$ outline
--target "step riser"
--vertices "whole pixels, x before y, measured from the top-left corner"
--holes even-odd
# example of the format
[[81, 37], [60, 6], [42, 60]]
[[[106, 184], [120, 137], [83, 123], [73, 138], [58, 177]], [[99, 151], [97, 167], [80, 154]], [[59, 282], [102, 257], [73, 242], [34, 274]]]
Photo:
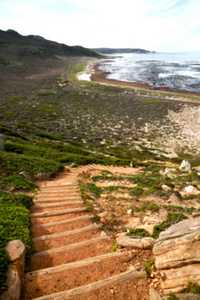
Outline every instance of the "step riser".
[[72, 236], [66, 236], [58, 238], [48, 240], [44, 241], [38, 241], [34, 242], [35, 249], [38, 251], [43, 251], [60, 247], [74, 243], [75, 243], [87, 240], [93, 238], [97, 237], [100, 235], [100, 231], [98, 230], [91, 230], [93, 231], [84, 232], [80, 234], [70, 235]]
[[[125, 263], [121, 263], [121, 261], [125, 260], [130, 256], [126, 255], [121, 255], [120, 257], [110, 258], [106, 260], [95, 263], [91, 262], [90, 264], [81, 267], [68, 269], [65, 271], [60, 272], [56, 274], [39, 276], [34, 277], [26, 278], [26, 290], [25, 294], [27, 299], [31, 299], [35, 297], [40, 297], [46, 295], [48, 295], [66, 290], [75, 288], [82, 285], [88, 284], [93, 282], [119, 274], [121, 272], [125, 272], [131, 264], [131, 261], [129, 264]], [[48, 282], [48, 287], [47, 289], [46, 282]], [[87, 274], [87, 276], [84, 275]]]
[[31, 218], [32, 225], [38, 225], [47, 223], [60, 221], [63, 220], [71, 219], [76, 217], [83, 216], [88, 214], [88, 212], [80, 212], [82, 213], [77, 213], [65, 214], [57, 216], [48, 217], [36, 218]]
[[57, 251], [48, 251], [43, 253], [39, 253], [39, 255], [33, 255], [33, 257], [31, 261], [30, 260], [29, 269], [30, 271], [39, 270], [72, 262], [104, 254], [108, 252], [112, 245], [112, 238], [106, 239], [108, 238], [100, 240], [98, 239], [95, 241], [89, 240], [88, 243], [84, 243], [84, 245], [76, 246], [72, 247], [72, 245], [65, 247], [59, 251], [55, 249]]
[[32, 218], [41, 218], [55, 216], [64, 215], [74, 213], [86, 211], [88, 210], [84, 207], [80, 207], [82, 208], [73, 208], [61, 210], [58, 210], [54, 212], [55, 211], [48, 211], [35, 213], [31, 213], [30, 216]]
[[36, 200], [34, 200], [32, 201], [36, 204], [42, 203], [45, 204], [43, 203], [48, 203], [48, 204], [56, 202], [60, 203], [61, 202], [65, 202], [70, 201], [68, 202], [73, 201], [80, 201], [83, 199], [80, 197], [70, 197], [61, 199], [54, 200], [56, 199], [52, 199], [38, 200], [40, 199]]
[[44, 195], [46, 196], [40, 195], [38, 195], [34, 198], [37, 199], [41, 199], [39, 200], [45, 199], [43, 200], [48, 199], [60, 199], [58, 198], [62, 199], [67, 197], [71, 197], [80, 196], [80, 193], [72, 192], [70, 193], [66, 193], [62, 195], [54, 194], [56, 195]]
[[71, 230], [84, 227], [84, 226], [88, 226], [92, 223], [91, 222], [90, 220], [86, 221], [82, 221], [69, 223], [62, 224], [60, 225], [43, 228], [38, 228], [32, 227], [33, 234], [37, 237], [45, 235], [57, 233], [69, 230]]
[[[48, 211], [54, 211], [63, 209], [78, 208], [82, 207], [82, 206], [81, 202], [80, 204], [76, 204], [64, 205], [60, 205], [57, 207], [50, 207], [49, 206]], [[29, 213], [34, 213], [44, 212], [48, 209], [42, 208], [44, 209], [35, 209], [31, 208], [29, 211], [31, 212]]]

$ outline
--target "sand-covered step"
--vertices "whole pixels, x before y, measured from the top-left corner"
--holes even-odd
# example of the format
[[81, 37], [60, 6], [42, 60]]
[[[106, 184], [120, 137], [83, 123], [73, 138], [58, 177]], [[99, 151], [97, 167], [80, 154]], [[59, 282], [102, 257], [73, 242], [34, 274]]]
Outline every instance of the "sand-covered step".
[[55, 194], [60, 195], [71, 192], [79, 192], [79, 189], [76, 187], [72, 187], [74, 188], [68, 188], [60, 190], [61, 189], [57, 190], [54, 189], [50, 191], [46, 189], [45, 190], [41, 190], [39, 193], [39, 195], [45, 195], [49, 194], [49, 195], [53, 194], [53, 195]]
[[36, 253], [32, 255], [32, 258], [29, 264], [29, 271], [39, 270], [72, 262], [79, 260], [104, 254], [110, 250], [112, 245], [113, 239], [111, 236], [103, 236], [68, 245]]
[[39, 199], [43, 200], [48, 199], [62, 199], [66, 197], [75, 196], [80, 196], [80, 192], [75, 192], [71, 191], [73, 192], [68, 192], [61, 194], [44, 194], [46, 195], [40, 194], [36, 195], [35, 199]]
[[52, 234], [53, 233], [57, 233], [69, 230], [73, 230], [74, 229], [79, 228], [90, 225], [91, 224], [91, 220], [93, 217], [93, 215], [84, 215], [86, 216], [82, 216], [70, 219], [60, 220], [62, 221], [53, 222], [42, 224], [37, 225], [33, 226], [32, 227], [33, 234], [37, 237], [44, 235]]
[[113, 276], [119, 274], [128, 270], [133, 262], [126, 263], [130, 255], [126, 252], [114, 252], [112, 253], [106, 254], [99, 256], [86, 259], [63, 265], [59, 266], [31, 272], [27, 273], [25, 277], [25, 283], [26, 289], [24, 292], [24, 299], [30, 299], [63, 291], [72, 289], [81, 286]]
[[102, 225], [100, 224], [91, 224], [89, 225], [84, 227], [71, 230], [52, 234], [37, 237], [33, 239], [35, 248], [38, 251], [42, 251], [55, 248], [57, 247], [61, 247], [68, 244], [74, 243], [88, 239], [94, 238], [98, 236], [99, 236]]
[[53, 211], [72, 208], [77, 208], [83, 205], [83, 201], [67, 201], [69, 202], [54, 203], [48, 204], [34, 205], [28, 210], [32, 213], [37, 212], [43, 212], [47, 210], [50, 211], [54, 210]]
[[87, 215], [88, 213], [88, 211], [86, 210], [81, 211], [81, 213], [79, 209], [79, 211], [75, 212], [61, 214], [53, 216], [38, 217], [34, 218], [36, 217], [31, 218], [31, 221], [32, 225], [41, 225], [46, 223], [55, 222], [63, 220], [75, 218], [81, 216]]
[[[82, 297], [92, 292], [95, 296], [95, 291], [104, 288], [104, 289], [108, 287], [112, 288], [113, 285], [119, 284], [123, 282], [136, 280], [140, 279], [147, 278], [147, 272], [143, 270], [139, 271], [135, 269], [129, 271], [127, 271], [117, 275], [86, 285], [73, 289], [41, 297], [37, 298], [33, 298], [35, 299], [42, 300], [52, 299], [56, 300], [63, 299], [83, 299]], [[84, 298], [87, 299], [106, 299], [104, 298]], [[124, 298], [112, 298], [115, 299], [126, 299]], [[131, 299], [135, 299], [133, 298], [128, 298]]]
[[82, 212], [87, 211], [87, 208], [86, 207], [82, 207], [80, 208], [65, 209], [61, 210], [53, 211], [48, 211], [35, 213], [31, 213], [30, 216], [32, 218], [37, 218], [46, 217], [62, 215], [73, 213]]
[[67, 197], [59, 199], [42, 199], [38, 198], [37, 200], [35, 199], [32, 201], [36, 204], [41, 203], [52, 203], [57, 202], [57, 203], [61, 202], [65, 201], [63, 202], [70, 201], [80, 201], [82, 198], [79, 196], [71, 196]]

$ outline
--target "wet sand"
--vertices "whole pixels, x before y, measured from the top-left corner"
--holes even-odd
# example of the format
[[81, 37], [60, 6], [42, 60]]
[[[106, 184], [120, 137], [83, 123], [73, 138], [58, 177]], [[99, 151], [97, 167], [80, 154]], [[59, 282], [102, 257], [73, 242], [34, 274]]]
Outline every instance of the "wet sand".
[[153, 91], [157, 91], [171, 93], [175, 93], [183, 95], [189, 95], [200, 96], [200, 93], [187, 92], [172, 90], [168, 88], [158, 87], [153, 87], [146, 83], [132, 82], [121, 81], [112, 79], [108, 79], [107, 76], [111, 73], [100, 70], [98, 67], [102, 64], [101, 62], [95, 63], [90, 65], [90, 69], [92, 74], [91, 77], [91, 81], [107, 84], [116, 85], [124, 87], [131, 87], [140, 89], [144, 89]]

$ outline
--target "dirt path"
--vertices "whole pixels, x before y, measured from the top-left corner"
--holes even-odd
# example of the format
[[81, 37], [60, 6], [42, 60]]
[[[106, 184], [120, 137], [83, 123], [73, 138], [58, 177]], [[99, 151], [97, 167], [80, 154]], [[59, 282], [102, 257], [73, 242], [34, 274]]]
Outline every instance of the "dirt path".
[[[34, 242], [37, 252], [33, 255], [28, 267], [28, 271], [25, 275], [25, 280], [22, 299], [99, 299], [131, 299], [135, 300], [144, 299], [149, 299], [149, 280], [146, 273], [143, 268], [138, 269], [134, 268], [142, 263], [139, 258], [135, 260], [129, 260], [133, 253], [123, 249], [110, 253], [110, 250], [113, 244], [113, 237], [105, 233], [102, 228], [102, 224], [96, 224], [91, 221], [92, 216], [86, 209], [81, 198], [77, 180], [78, 174], [94, 168], [120, 172], [130, 174], [132, 168], [110, 167], [92, 165], [75, 169], [65, 170], [64, 173], [54, 180], [43, 182], [41, 188], [34, 201], [34, 205], [30, 210], [30, 214], [33, 226], [32, 229], [35, 236]], [[149, 253], [142, 254], [144, 258], [149, 259]]]

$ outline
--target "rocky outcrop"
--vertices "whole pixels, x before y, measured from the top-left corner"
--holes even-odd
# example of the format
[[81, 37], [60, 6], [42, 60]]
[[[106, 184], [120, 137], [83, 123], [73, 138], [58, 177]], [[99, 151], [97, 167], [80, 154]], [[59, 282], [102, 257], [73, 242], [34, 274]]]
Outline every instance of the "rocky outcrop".
[[124, 236], [118, 239], [117, 240], [117, 245], [119, 246], [126, 247], [130, 247], [138, 249], [147, 249], [151, 250], [153, 247], [155, 243], [155, 240], [153, 238], [147, 237], [145, 238], [137, 236]]
[[10, 260], [9, 269], [8, 267], [7, 276], [7, 280], [8, 290], [3, 293], [0, 297], [1, 300], [20, 300], [21, 298], [21, 294], [22, 284], [24, 279], [25, 257], [25, 251], [26, 253], [25, 247], [21, 240], [14, 240], [7, 243], [5, 248], [9, 256]]
[[184, 160], [183, 160], [179, 168], [181, 171], [190, 172], [192, 169], [191, 165], [188, 161]]
[[179, 292], [187, 288], [189, 281], [196, 284], [200, 285], [200, 217], [196, 218], [187, 220], [178, 223], [172, 226], [165, 231], [161, 233], [159, 238], [153, 248], [153, 252], [155, 257], [155, 264], [157, 269], [160, 273], [162, 280], [162, 288], [168, 295], [170, 292], [174, 293]]

